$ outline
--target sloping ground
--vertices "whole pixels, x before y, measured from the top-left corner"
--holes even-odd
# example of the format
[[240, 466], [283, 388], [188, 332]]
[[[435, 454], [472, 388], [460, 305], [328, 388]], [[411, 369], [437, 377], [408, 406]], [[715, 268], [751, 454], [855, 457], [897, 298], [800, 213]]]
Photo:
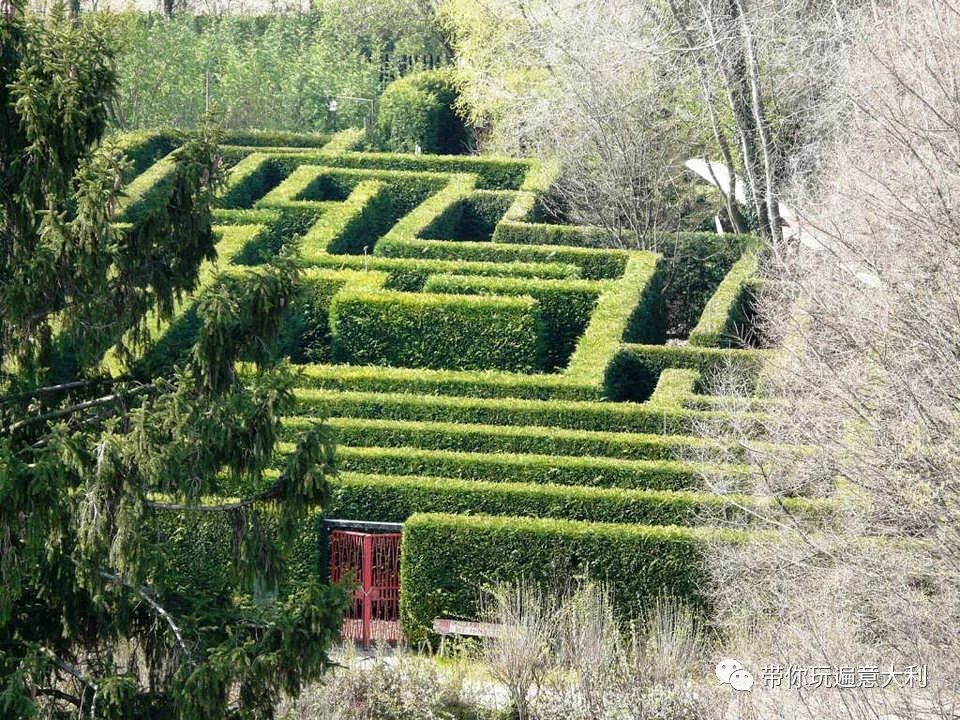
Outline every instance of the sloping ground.
[[[763, 499], [707, 492], [701, 481], [702, 464], [724, 449], [690, 434], [697, 421], [724, 418], [715, 399], [700, 393], [703, 378], [721, 364], [736, 363], [756, 374], [765, 351], [732, 347], [747, 318], [757, 256], [750, 238], [693, 233], [664, 239], [683, 247], [683, 266], [654, 252], [605, 248], [603, 230], [543, 223], [537, 200], [554, 179], [554, 169], [532, 160], [367, 153], [350, 150], [357, 136], [347, 131], [321, 148], [226, 146], [232, 172], [217, 215], [221, 270], [248, 274], [295, 235], [302, 236], [303, 280], [276, 350], [302, 366], [295, 416], [285, 422], [291, 440], [297, 427], [328, 416], [339, 437], [339, 468], [328, 517], [405, 522], [402, 567], [402, 616], [408, 638], [417, 639], [437, 616], [470, 616], [479, 585], [498, 576], [550, 580], [589, 575], [609, 580], [623, 605], [633, 610], [663, 591], [702, 605], [700, 554], [705, 542], [737, 542], [742, 536], [719, 529], [720, 521]], [[156, 344], [137, 364], [141, 372], [178, 360], [189, 345], [196, 325], [195, 298], [185, 299], [173, 323], [157, 331]], [[131, 182], [127, 221], [163, 179], [162, 158]], [[797, 513], [830, 512], [826, 500], [789, 500]], [[735, 491], [747, 469], [728, 463], [717, 467]], [[145, 135], [130, 146], [135, 156], [156, 141]], [[213, 266], [202, 274], [201, 289], [215, 275]], [[667, 332], [687, 342], [667, 346]]]

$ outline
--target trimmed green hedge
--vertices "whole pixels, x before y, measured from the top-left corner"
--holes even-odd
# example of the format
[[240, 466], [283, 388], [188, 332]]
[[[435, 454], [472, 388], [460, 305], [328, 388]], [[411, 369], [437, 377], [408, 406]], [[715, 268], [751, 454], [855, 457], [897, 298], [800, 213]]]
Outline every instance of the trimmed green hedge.
[[573, 382], [591, 382], [601, 386], [604, 381], [604, 374], [618, 351], [623, 340], [633, 336], [651, 337], [659, 335], [662, 328], [661, 317], [658, 312], [659, 302], [659, 256], [652, 253], [635, 252], [630, 254], [622, 278], [609, 284], [598, 300], [586, 330], [580, 338], [570, 359], [565, 375]]
[[730, 269], [748, 247], [757, 243], [756, 239], [748, 235], [721, 235], [710, 232], [663, 234], [658, 237], [658, 248], [665, 258], [662, 269], [662, 313], [665, 319], [667, 337], [686, 338], [697, 323], [707, 302]]
[[226, 131], [221, 140], [221, 144], [248, 147], [261, 147], [270, 148], [277, 147], [318, 148], [324, 147], [330, 142], [332, 137], [330, 134], [251, 129], [242, 131]]
[[253, 152], [243, 158], [229, 169], [228, 180], [218, 199], [219, 207], [230, 209], [248, 209], [282, 182], [287, 173], [275, 159], [266, 153]]
[[[538, 484], [666, 490], [702, 489], [702, 476], [706, 469], [698, 464], [667, 460], [625, 460], [617, 458], [495, 453], [474, 453], [438, 450], [425, 450], [406, 447], [393, 448], [340, 446], [337, 451], [337, 465], [340, 470], [367, 473], [437, 476], [496, 482], [522, 482]], [[710, 472], [721, 472], [733, 478], [746, 475], [746, 467], [731, 465], [710, 465]], [[283, 448], [292, 450], [292, 445], [285, 444]]]
[[724, 420], [727, 416], [721, 412], [699, 412], [676, 408], [661, 408], [645, 404], [566, 400], [548, 400], [490, 397], [458, 397], [420, 394], [337, 391], [301, 387], [294, 390], [297, 413], [367, 418], [445, 422], [460, 422], [491, 425], [527, 425], [618, 432], [678, 434], [689, 434], [694, 420]]
[[418, 145], [422, 152], [446, 154], [462, 154], [466, 149], [468, 134], [464, 122], [455, 112], [453, 106], [459, 94], [458, 84], [455, 72], [451, 67], [409, 74], [393, 81], [384, 90], [379, 101], [376, 128], [382, 149], [392, 152], [413, 153]]
[[759, 373], [769, 351], [738, 349], [704, 348], [685, 346], [675, 346], [623, 344], [607, 368], [604, 383], [607, 398], [616, 401], [642, 401], [648, 398], [653, 391], [662, 371], [668, 368], [685, 368], [699, 371], [702, 377], [708, 378], [726, 365], [735, 366], [754, 378]]
[[300, 368], [300, 387], [342, 391], [353, 391], [383, 393], [404, 393], [438, 395], [456, 395], [484, 398], [506, 398], [596, 400], [601, 399], [601, 389], [598, 385], [573, 383], [560, 374], [522, 374], [490, 370], [474, 371], [440, 370], [417, 368], [394, 368], [378, 366], [332, 365], [307, 365]]
[[[345, 472], [332, 482], [333, 491], [327, 514], [332, 517], [402, 523], [415, 513], [438, 512], [462, 515], [520, 516], [597, 522], [638, 523], [652, 525], [699, 525], [733, 520], [748, 521], [754, 516], [745, 508], [759, 510], [769, 509], [774, 500], [762, 500], [749, 496], [677, 491], [640, 490], [475, 481], [441, 477], [374, 475]], [[822, 515], [830, 512], [833, 506], [829, 501], [786, 498], [781, 501], [795, 515]]]
[[578, 339], [586, 328], [603, 286], [600, 282], [583, 280], [541, 280], [444, 274], [430, 277], [424, 287], [424, 291], [437, 293], [502, 295], [506, 296], [527, 295], [538, 301], [546, 335], [545, 368], [551, 369], [564, 367]]
[[156, 162], [182, 144], [183, 138], [181, 133], [171, 130], [144, 130], [116, 134], [109, 137], [108, 142], [113, 143], [120, 150], [131, 164], [123, 173], [122, 180], [124, 184], [128, 183], [134, 178], [144, 172]]
[[596, 226], [582, 226], [506, 221], [498, 224], [492, 240], [500, 243], [568, 246], [605, 249], [621, 247], [637, 247], [636, 243], [616, 236], [612, 231]]
[[387, 288], [417, 293], [422, 290], [428, 277], [435, 274], [468, 273], [475, 275], [551, 279], [570, 279], [579, 276], [579, 268], [572, 265], [556, 263], [504, 263], [384, 258], [373, 255], [362, 256], [334, 255], [309, 249], [302, 259], [304, 265], [330, 268], [384, 270], [390, 273]]
[[573, 264], [581, 268], [583, 277], [587, 279], [604, 279], [620, 277], [624, 272], [629, 255], [626, 251], [540, 245], [516, 245], [488, 242], [474, 242], [466, 241], [454, 242], [413, 238], [408, 234], [396, 235], [392, 232], [377, 243], [375, 254], [386, 257], [443, 259], [451, 260], [510, 262], [557, 262]]
[[[410, 447], [423, 449], [489, 453], [521, 453], [605, 457], [640, 460], [673, 460], [696, 453], [707, 454], [725, 449], [735, 453], [737, 448], [723, 448], [717, 443], [698, 437], [577, 430], [547, 427], [509, 426], [446, 422], [412, 421], [337, 417], [327, 421], [335, 430], [338, 443], [350, 446]], [[311, 418], [289, 417], [284, 420], [283, 438], [293, 441], [296, 430], [312, 422]]]
[[[490, 190], [518, 190], [525, 182], [527, 171], [537, 166], [534, 161], [492, 156], [423, 155], [373, 152], [329, 152], [332, 143], [316, 152], [304, 152], [300, 149], [289, 149], [285, 152], [271, 147], [268, 152], [275, 154], [277, 162], [281, 163], [287, 174], [300, 165], [318, 165], [357, 170], [379, 170], [471, 175], [477, 175], [477, 189]], [[248, 150], [237, 149], [236, 153], [224, 153], [236, 162], [248, 154]], [[264, 152], [268, 149], [258, 149]]]
[[705, 347], [728, 347], [741, 345], [746, 315], [746, 305], [752, 294], [752, 284], [758, 268], [758, 257], [756, 251], [751, 249], [746, 252], [734, 265], [721, 282], [717, 289], [706, 305], [698, 323], [691, 332], [689, 338], [690, 345]]
[[332, 355], [336, 362], [453, 369], [498, 369], [530, 373], [542, 368], [544, 359], [544, 330], [537, 302], [530, 298], [476, 297], [390, 292], [368, 293], [344, 292], [334, 298], [330, 311]]
[[441, 617], [476, 617], [480, 590], [486, 584], [499, 580], [541, 583], [554, 590], [581, 576], [608, 582], [619, 610], [627, 616], [637, 616], [659, 597], [665, 594], [676, 597], [706, 615], [708, 606], [704, 591], [707, 581], [702, 563], [707, 542], [744, 542], [746, 534], [714, 529], [590, 523], [556, 520], [427, 514], [412, 515], [404, 525], [401, 555], [401, 612], [405, 639], [415, 643], [426, 638], [434, 619]]

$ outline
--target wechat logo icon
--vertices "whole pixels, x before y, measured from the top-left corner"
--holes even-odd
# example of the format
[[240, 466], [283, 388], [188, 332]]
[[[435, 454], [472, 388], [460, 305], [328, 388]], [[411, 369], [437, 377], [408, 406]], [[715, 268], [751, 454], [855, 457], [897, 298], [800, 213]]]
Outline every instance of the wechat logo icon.
[[752, 689], [754, 682], [753, 676], [749, 671], [745, 670], [740, 662], [731, 658], [724, 658], [716, 666], [716, 675], [721, 684], [728, 684], [735, 690], [739, 692], [746, 692]]

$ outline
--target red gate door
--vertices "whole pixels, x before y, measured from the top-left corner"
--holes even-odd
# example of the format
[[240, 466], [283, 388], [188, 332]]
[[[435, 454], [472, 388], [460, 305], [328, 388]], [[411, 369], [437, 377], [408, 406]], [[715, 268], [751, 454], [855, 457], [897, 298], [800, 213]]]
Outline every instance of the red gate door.
[[381, 533], [375, 534], [333, 529], [330, 534], [330, 582], [354, 583], [353, 603], [348, 608], [344, 619], [342, 636], [368, 647], [372, 641], [397, 642], [401, 637], [399, 619], [399, 556], [401, 533]]

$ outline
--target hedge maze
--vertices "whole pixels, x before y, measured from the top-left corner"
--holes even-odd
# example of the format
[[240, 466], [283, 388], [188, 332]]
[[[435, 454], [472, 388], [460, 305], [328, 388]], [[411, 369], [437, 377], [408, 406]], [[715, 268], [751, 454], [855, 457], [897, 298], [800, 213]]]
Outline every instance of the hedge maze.
[[[403, 622], [408, 639], [420, 639], [436, 616], [471, 616], [479, 585], [498, 576], [544, 579], [588, 574], [610, 580], [621, 603], [634, 611], [653, 595], [666, 591], [702, 604], [699, 555], [705, 542], [742, 539], [714, 522], [763, 500], [705, 492], [700, 473], [716, 446], [691, 434], [696, 420], [722, 416], [703, 382], [717, 366], [732, 362], [756, 373], [766, 351], [739, 346], [738, 330], [748, 325], [757, 254], [749, 237], [693, 233], [663, 237], [667, 254], [620, 248], [600, 229], [550, 223], [540, 201], [555, 177], [555, 168], [533, 161], [481, 157], [366, 153], [352, 149], [360, 137], [349, 130], [325, 142], [298, 143], [296, 137], [229, 139], [223, 153], [233, 169], [216, 213], [219, 259], [202, 273], [200, 289], [180, 305], [176, 319], [156, 331], [156, 343], [138, 362], [141, 370], [181, 360], [196, 328], [196, 302], [216, 273], [241, 279], [298, 235], [302, 278], [274, 352], [301, 365], [296, 414], [284, 423], [290, 434], [313, 419], [327, 417], [338, 437], [338, 468], [328, 517], [405, 522], [402, 564]], [[136, 223], [136, 208], [164, 183], [163, 135], [154, 133], [128, 142], [139, 175], [131, 181], [124, 220]], [[825, 512], [825, 500], [789, 499], [796, 513]], [[735, 482], [746, 468], [729, 463], [718, 468]]]

